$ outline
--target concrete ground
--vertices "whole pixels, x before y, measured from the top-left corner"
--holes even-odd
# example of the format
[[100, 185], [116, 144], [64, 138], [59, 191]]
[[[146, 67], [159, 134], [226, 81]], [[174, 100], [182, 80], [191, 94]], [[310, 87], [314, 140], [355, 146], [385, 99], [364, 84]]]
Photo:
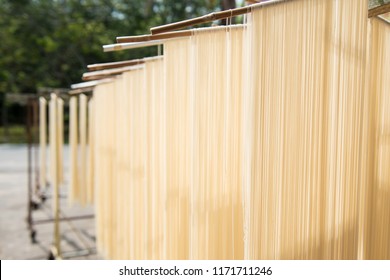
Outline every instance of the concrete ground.
[[[0, 259], [48, 259], [53, 240], [53, 232], [54, 226], [53, 222], [44, 223], [35, 225], [36, 235], [36, 243], [32, 244], [26, 220], [28, 195], [27, 190], [27, 145], [14, 145], [2, 144], [0, 147]], [[95, 244], [94, 218], [87, 219], [66, 221], [60, 222], [61, 242], [61, 247], [64, 259], [101, 259], [96, 253]], [[65, 217], [72, 217], [82, 215], [93, 215], [93, 207], [69, 206], [66, 196], [67, 191], [66, 182], [65, 185], [61, 190], [61, 209]], [[51, 209], [52, 201], [50, 197], [52, 189], [48, 189], [46, 202], [42, 204], [40, 208], [32, 212], [33, 221], [37, 221], [52, 218], [52, 213]], [[68, 147], [64, 147], [64, 153], [65, 161], [64, 166], [65, 174], [65, 178], [67, 178], [68, 163], [67, 159], [68, 151]]]

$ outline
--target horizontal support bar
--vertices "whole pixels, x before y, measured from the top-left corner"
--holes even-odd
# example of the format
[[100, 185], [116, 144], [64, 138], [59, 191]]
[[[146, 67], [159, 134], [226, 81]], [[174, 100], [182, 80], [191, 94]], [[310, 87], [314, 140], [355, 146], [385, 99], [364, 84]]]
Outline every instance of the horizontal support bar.
[[[59, 221], [75, 220], [90, 219], [94, 218], [94, 215], [92, 214], [88, 215], [75, 216], [69, 217], [63, 217], [59, 218]], [[33, 221], [34, 226], [35, 225], [48, 223], [53, 222], [54, 222], [55, 219], [54, 218], [50, 218], [48, 219], [44, 219]]]
[[384, 14], [385, 13], [390, 12], [390, 3], [388, 3], [377, 7], [370, 9], [369, 8], [368, 15], [369, 18], [372, 17]]
[[70, 90], [68, 94], [70, 95], [74, 95], [86, 93], [91, 92], [93, 91], [94, 87], [84, 87], [86, 88], [81, 88], [73, 90]]
[[156, 40], [154, 41], [143, 42], [137, 43], [128, 43], [114, 44], [104, 45], [103, 48], [104, 52], [120, 51], [122, 50], [139, 48], [153, 46], [164, 44], [162, 40]]
[[89, 71], [103, 70], [106, 69], [119, 68], [123, 67], [136, 65], [142, 62], [144, 60], [142, 59], [132, 59], [134, 60], [130, 60], [115, 62], [101, 63], [88, 65], [87, 67]]
[[129, 43], [142, 42], [159, 40], [166, 39], [176, 38], [180, 37], [191, 36], [192, 32], [188, 30], [183, 30], [185, 31], [177, 31], [164, 33], [160, 34], [152, 35], [129, 36], [127, 36], [117, 37], [117, 43]]

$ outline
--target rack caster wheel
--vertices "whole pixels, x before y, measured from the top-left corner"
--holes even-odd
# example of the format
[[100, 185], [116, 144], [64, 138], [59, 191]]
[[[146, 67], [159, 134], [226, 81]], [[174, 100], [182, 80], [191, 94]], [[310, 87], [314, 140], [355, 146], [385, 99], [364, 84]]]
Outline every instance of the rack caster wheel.
[[58, 251], [56, 247], [55, 249], [54, 245], [50, 250], [48, 257], [48, 260], [60, 260], [62, 259], [60, 255], [59, 256]]
[[36, 230], [32, 230], [30, 233], [30, 237], [31, 241], [32, 244], [36, 244], [37, 243], [36, 236]]
[[55, 257], [51, 251], [50, 252], [48, 256], [48, 260], [55, 260]]
[[39, 209], [40, 206], [38, 202], [34, 201], [31, 201], [30, 204], [30, 206], [32, 210], [36, 210]]

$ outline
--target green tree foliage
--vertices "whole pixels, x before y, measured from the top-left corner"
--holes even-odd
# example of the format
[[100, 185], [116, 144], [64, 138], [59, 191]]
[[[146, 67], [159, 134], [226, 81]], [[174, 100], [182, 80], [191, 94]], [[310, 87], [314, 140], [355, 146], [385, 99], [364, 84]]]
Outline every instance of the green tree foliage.
[[71, 84], [79, 81], [88, 64], [94, 63], [136, 58], [156, 54], [156, 48], [149, 48], [110, 53], [104, 53], [101, 45], [114, 43], [117, 36], [134, 35], [149, 33], [150, 27], [197, 16], [213, 11], [220, 3], [216, 0], [147, 0], [143, 1], [135, 0], [0, 0], [0, 92], [35, 92], [38, 87], [67, 87]]

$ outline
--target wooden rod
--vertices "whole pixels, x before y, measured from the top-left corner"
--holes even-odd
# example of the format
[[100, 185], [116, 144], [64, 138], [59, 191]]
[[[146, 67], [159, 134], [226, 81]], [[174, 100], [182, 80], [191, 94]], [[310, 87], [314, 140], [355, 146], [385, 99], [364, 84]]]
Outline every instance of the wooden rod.
[[[88, 72], [84, 73], [82, 79], [87, 82], [80, 83], [71, 85], [71, 90], [68, 94], [78, 94], [87, 92], [92, 91], [94, 87], [98, 84], [112, 81], [115, 75], [118, 75], [126, 71], [130, 71], [132, 70], [139, 69], [144, 62], [151, 61], [161, 59], [164, 57], [162, 56], [155, 56], [151, 57], [147, 57], [140, 59], [132, 60], [135, 64], [131, 66], [120, 67], [114, 68], [122, 62], [101, 63], [99, 67], [104, 67], [102, 68], [108, 67], [114, 63], [115, 67], [111, 69], [111, 68], [100, 70]], [[132, 61], [125, 61], [126, 64]]]
[[130, 60], [115, 62], [101, 63], [88, 65], [87, 67], [89, 71], [103, 70], [106, 69], [118, 68], [127, 66], [131, 66], [143, 63], [143, 60], [141, 59], [132, 59], [134, 60]]
[[85, 81], [97, 80], [100, 79], [112, 77], [116, 75], [122, 74], [124, 72], [133, 70], [138, 69], [142, 67], [141, 64], [146, 63], [144, 62], [160, 59], [162, 59], [162, 56], [157, 56], [153, 57], [148, 57], [141, 59], [139, 59], [137, 65], [132, 66], [128, 66], [119, 68], [107, 69], [89, 72], [83, 74], [82, 79]]
[[70, 95], [74, 95], [92, 92], [95, 86], [101, 84], [113, 81], [112, 77], [98, 77], [97, 79], [90, 81], [80, 83], [71, 85], [72, 90], [68, 91], [69, 96]]
[[377, 7], [370, 9], [369, 8], [368, 15], [369, 18], [372, 17], [384, 14], [385, 13], [390, 12], [390, 3], [388, 3]]
[[191, 36], [191, 31], [187, 30], [183, 30], [185, 31], [178, 31], [162, 33], [162, 34], [153, 35], [147, 34], [149, 35], [131, 36], [127, 36], [117, 37], [117, 43], [126, 43], [143, 42], [159, 40], [166, 39], [176, 38], [180, 37]]
[[72, 90], [80, 89], [84, 88], [93, 87], [97, 85], [103, 83], [110, 82], [113, 80], [111, 79], [103, 79], [105, 80], [100, 80], [84, 82], [75, 84], [72, 84], [71, 87]]
[[158, 45], [163, 43], [163, 41], [161, 40], [157, 40], [153, 41], [143, 42], [137, 43], [139, 42], [133, 43], [128, 43], [116, 44], [104, 45], [103, 48], [104, 52], [118, 51], [128, 49], [140, 48], [145, 47]]
[[[83, 215], [70, 217], [65, 217], [62, 213], [62, 215], [59, 220], [60, 222], [64, 221], [75, 220], [89, 219], [93, 219], [95, 217], [94, 214]], [[51, 223], [55, 220], [52, 218], [48, 218], [46, 219], [38, 220], [34, 221], [34, 225], [36, 225], [48, 223]]]
[[86, 88], [82, 88], [71, 90], [67, 93], [69, 93], [69, 95], [74, 95], [91, 92], [93, 91], [94, 87], [84, 87]]
[[119, 72], [121, 73], [118, 73], [110, 75], [94, 75], [92, 76], [82, 77], [83, 82], [84, 81], [95, 81], [109, 78], [113, 78], [117, 75], [121, 74], [123, 72]]
[[[116, 51], [126, 49], [156, 45], [160, 45], [164, 43], [165, 40], [174, 39], [174, 38], [190, 36], [193, 34], [193, 30], [186, 30], [182, 31], [167, 32], [161, 34], [153, 35], [129, 36], [123, 37], [118, 37], [117, 40], [122, 42], [127, 41], [131, 41], [131, 42], [108, 45], [104, 46], [105, 51]], [[236, 25], [211, 27], [199, 28], [195, 30], [214, 30], [218, 28], [226, 29], [227, 28], [231, 29], [234, 28], [241, 28], [245, 25], [239, 24], [234, 24]], [[145, 40], [147, 41], [140, 41]]]
[[191, 19], [173, 23], [151, 28], [150, 30], [152, 35], [164, 33], [188, 27], [199, 24], [206, 23], [226, 18], [240, 15], [248, 13], [251, 11], [252, 7], [260, 4], [257, 4], [244, 7], [218, 12], [214, 12], [203, 16]]
[[199, 31], [200, 30], [214, 30], [218, 28], [226, 29], [227, 28], [231, 29], [234, 28], [241, 28], [245, 25], [239, 24], [234, 24], [236, 25], [210, 27], [200, 28], [189, 30], [176, 31], [163, 33], [155, 35], [151, 35], [131, 36], [117, 37], [117, 42], [120, 43], [126, 43], [145, 42], [159, 40], [166, 40], [181, 37], [188, 37], [193, 35], [194, 31], [195, 30]]
[[381, 21], [386, 24], [390, 25], [390, 20], [387, 19], [387, 18], [380, 16], [376, 16], [375, 18]]
[[[133, 66], [129, 66], [118, 68], [111, 69], [107, 69], [89, 72], [83, 74], [82, 79], [85, 81], [92, 80], [91, 77], [108, 76], [117, 75], [122, 73], [126, 71], [133, 70], [131, 69], [137, 68], [137, 65]], [[143, 61], [142, 61], [143, 64], [145, 62]], [[141, 62], [139, 63], [138, 64], [142, 63]]]
[[160, 59], [163, 57], [161, 56], [153, 56], [151, 57], [146, 57], [139, 59], [128, 60], [124, 61], [112, 62], [95, 64], [89, 65], [87, 66], [89, 71], [93, 71], [109, 69], [120, 68], [130, 66], [134, 66], [139, 64], [143, 64], [146, 60]]

